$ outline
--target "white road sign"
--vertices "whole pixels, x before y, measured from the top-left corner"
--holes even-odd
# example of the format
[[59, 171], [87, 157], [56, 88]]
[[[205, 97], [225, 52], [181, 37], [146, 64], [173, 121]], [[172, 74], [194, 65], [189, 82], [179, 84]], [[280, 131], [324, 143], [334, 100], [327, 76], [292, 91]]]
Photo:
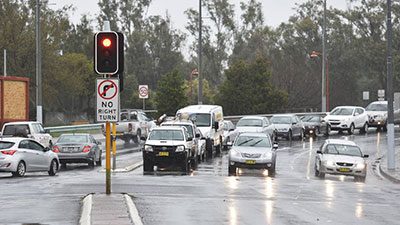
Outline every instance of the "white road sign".
[[96, 91], [97, 99], [97, 107], [96, 114], [97, 122], [119, 122], [119, 79], [97, 79]]
[[138, 88], [139, 94], [139, 98], [143, 99], [147, 99], [148, 97], [148, 85], [139, 85], [139, 90]]

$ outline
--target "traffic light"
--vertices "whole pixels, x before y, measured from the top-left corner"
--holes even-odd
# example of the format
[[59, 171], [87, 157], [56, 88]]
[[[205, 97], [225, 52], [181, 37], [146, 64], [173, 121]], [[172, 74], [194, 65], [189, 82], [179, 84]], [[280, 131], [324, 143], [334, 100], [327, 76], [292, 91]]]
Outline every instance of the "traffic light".
[[119, 58], [119, 54], [120, 49], [119, 44], [119, 36], [116, 32], [110, 31], [102, 31], [95, 34], [95, 41], [94, 52], [95, 50], [94, 59], [94, 67], [96, 74], [116, 74], [119, 70], [119, 64], [120, 66]]
[[123, 75], [124, 67], [124, 37], [123, 33], [119, 32], [117, 32], [118, 36], [119, 46], [119, 57], [118, 55], [119, 63], [119, 67], [117, 73], [111, 77], [115, 77], [119, 78], [119, 84], [120, 86], [119, 91], [121, 92], [123, 91], [124, 81]]

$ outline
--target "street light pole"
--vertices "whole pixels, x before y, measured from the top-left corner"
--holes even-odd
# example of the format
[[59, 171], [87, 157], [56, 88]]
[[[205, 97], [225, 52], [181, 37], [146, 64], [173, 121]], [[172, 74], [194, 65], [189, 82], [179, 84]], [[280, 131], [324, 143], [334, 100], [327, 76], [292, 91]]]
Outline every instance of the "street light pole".
[[322, 79], [321, 81], [322, 87], [321, 112], [325, 112], [327, 111], [326, 96], [326, 76], [325, 72], [326, 60], [326, 52], [325, 48], [326, 40], [325, 34], [326, 36], [326, 0], [324, 0], [323, 7], [323, 15], [322, 40], [322, 60], [323, 58], [322, 67]]
[[43, 123], [42, 104], [42, 85], [41, 64], [41, 45], [40, 38], [41, 40], [40, 33], [40, 0], [36, 0], [35, 17], [36, 23], [36, 76], [36, 105], [37, 115], [36, 120], [41, 123]]
[[199, 32], [198, 55], [198, 96], [198, 104], [201, 105], [202, 105], [203, 90], [202, 89], [203, 84], [202, 79], [202, 2], [203, 1], [199, 0]]

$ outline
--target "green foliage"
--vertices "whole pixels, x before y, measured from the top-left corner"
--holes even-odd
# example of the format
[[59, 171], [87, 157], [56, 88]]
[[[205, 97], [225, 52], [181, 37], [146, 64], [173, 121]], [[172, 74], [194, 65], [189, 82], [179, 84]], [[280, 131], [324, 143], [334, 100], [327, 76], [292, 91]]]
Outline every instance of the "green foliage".
[[156, 94], [155, 103], [157, 107], [159, 114], [175, 115], [176, 111], [180, 108], [185, 107], [188, 103], [188, 99], [185, 93], [184, 80], [181, 74], [176, 70], [175, 70], [161, 78], [158, 83], [158, 89]]
[[226, 115], [238, 114], [239, 115], [253, 114], [272, 113], [279, 112], [286, 107], [287, 99], [287, 94], [273, 87], [271, 80], [270, 66], [266, 59], [259, 56], [255, 61], [249, 63], [241, 60], [231, 65], [229, 69], [225, 71], [226, 79], [224, 83], [222, 84], [216, 97], [216, 104], [222, 105]]

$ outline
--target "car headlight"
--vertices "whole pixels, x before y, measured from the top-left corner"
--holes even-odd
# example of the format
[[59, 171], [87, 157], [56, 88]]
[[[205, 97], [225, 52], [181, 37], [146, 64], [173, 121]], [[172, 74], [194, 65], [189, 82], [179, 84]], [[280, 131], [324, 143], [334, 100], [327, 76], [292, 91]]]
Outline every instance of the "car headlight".
[[241, 157], [241, 153], [235, 150], [230, 149], [232, 150], [230, 150], [230, 155], [233, 157]]
[[272, 159], [272, 152], [267, 152], [263, 154], [262, 157], [263, 158], [268, 159]]
[[185, 151], [185, 147], [183, 146], [177, 146], [175, 152], [181, 152]]
[[280, 131], [284, 132], [288, 131], [288, 128], [279, 128], [278, 131]]
[[361, 163], [358, 163], [358, 165], [357, 163], [355, 167], [357, 168], [355, 169], [362, 170], [365, 168], [365, 164]]
[[333, 161], [328, 160], [326, 161], [325, 162], [326, 167], [327, 166], [332, 166], [330, 167], [335, 166], [335, 162]]
[[153, 152], [153, 150], [152, 146], [148, 145], [145, 145], [144, 150], [145, 151], [149, 152]]

